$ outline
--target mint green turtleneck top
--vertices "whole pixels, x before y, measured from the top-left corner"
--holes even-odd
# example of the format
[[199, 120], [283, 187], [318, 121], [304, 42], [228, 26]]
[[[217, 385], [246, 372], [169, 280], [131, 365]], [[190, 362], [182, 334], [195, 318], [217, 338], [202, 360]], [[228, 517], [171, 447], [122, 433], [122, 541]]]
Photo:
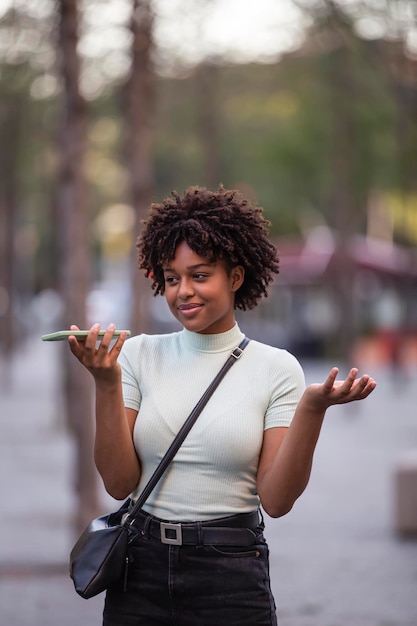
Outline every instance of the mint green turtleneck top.
[[[203, 410], [172, 463], [144, 506], [146, 511], [165, 520], [202, 521], [255, 510], [260, 505], [256, 489], [256, 478], [264, 431], [269, 428], [289, 426], [305, 386], [304, 375], [300, 364], [289, 352], [251, 340], [240, 358], [226, 375]], [[141, 335], [130, 338], [124, 344], [119, 360], [122, 370], [123, 393], [125, 406], [138, 411], [133, 434], [134, 444], [141, 463], [142, 473], [137, 489], [131, 495], [136, 499], [187, 417], [235, 347], [241, 342], [244, 336], [236, 324], [231, 330], [221, 334], [207, 335], [184, 330], [164, 335]]]

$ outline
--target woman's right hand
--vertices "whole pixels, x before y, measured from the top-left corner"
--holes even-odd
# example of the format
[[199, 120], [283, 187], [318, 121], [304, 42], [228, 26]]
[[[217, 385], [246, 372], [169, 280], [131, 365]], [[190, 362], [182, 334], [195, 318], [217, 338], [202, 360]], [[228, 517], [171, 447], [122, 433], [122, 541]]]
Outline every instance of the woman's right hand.
[[[135, 489], [139, 481], [141, 472], [139, 460], [133, 442], [133, 430], [137, 412], [124, 407], [121, 377], [121, 368], [117, 360], [124, 342], [127, 336], [127, 332], [122, 332], [120, 337], [114, 338], [115, 324], [109, 324], [100, 342], [98, 335], [100, 324], [93, 324], [85, 340], [81, 341], [71, 334], [68, 339], [70, 348], [75, 357], [85, 366], [95, 379], [96, 397], [96, 422], [94, 456], [96, 465], [108, 493], [117, 499], [124, 499]], [[77, 326], [71, 325], [70, 330], [79, 330]], [[111, 345], [113, 339], [115, 345]]]
[[[68, 341], [71, 351], [80, 362], [93, 376], [97, 384], [110, 385], [119, 384], [121, 376], [121, 370], [117, 360], [124, 342], [127, 337], [127, 332], [122, 332], [116, 339], [113, 345], [110, 347], [112, 341], [115, 328], [115, 324], [111, 323], [107, 328], [103, 337], [99, 341], [98, 334], [101, 324], [95, 323], [91, 328], [85, 340], [80, 341], [74, 336], [70, 335]], [[80, 330], [76, 325], [71, 325], [69, 330]]]

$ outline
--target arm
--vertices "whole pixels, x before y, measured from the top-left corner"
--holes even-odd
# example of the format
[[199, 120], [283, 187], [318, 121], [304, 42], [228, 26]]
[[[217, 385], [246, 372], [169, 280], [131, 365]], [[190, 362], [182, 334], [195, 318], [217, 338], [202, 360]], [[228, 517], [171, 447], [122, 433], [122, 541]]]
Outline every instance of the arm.
[[[140, 464], [133, 443], [133, 430], [137, 412], [131, 409], [126, 409], [123, 402], [121, 378], [121, 369], [117, 360], [126, 337], [125, 333], [121, 335], [109, 351], [109, 347], [112, 339], [114, 328], [113, 323], [109, 326], [99, 345], [96, 350], [97, 334], [100, 326], [96, 323], [91, 329], [85, 342], [79, 342], [73, 335], [68, 338], [71, 351], [93, 376], [95, 381], [96, 395], [96, 430], [94, 456], [96, 465], [108, 493], [117, 499], [122, 499], [128, 496], [138, 484], [140, 476]], [[76, 326], [71, 326], [71, 330], [77, 330]]]
[[324, 383], [310, 385], [305, 391], [298, 405], [289, 428], [272, 428], [265, 431], [258, 471], [257, 486], [262, 506], [271, 517], [279, 517], [289, 512], [297, 498], [301, 495], [308, 483], [311, 471], [313, 456], [327, 409], [332, 405], [345, 403], [366, 398], [374, 389], [376, 385], [375, 381], [367, 375], [355, 380], [358, 369], [352, 369], [345, 381], [336, 381], [337, 368], [333, 368]]

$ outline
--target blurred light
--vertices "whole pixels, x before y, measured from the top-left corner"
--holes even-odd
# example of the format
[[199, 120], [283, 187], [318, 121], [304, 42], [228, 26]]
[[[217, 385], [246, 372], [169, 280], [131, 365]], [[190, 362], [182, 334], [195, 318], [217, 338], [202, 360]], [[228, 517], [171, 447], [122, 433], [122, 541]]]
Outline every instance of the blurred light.
[[385, 21], [371, 16], [367, 16], [358, 19], [355, 25], [358, 35], [367, 39], [376, 39], [384, 37], [386, 34], [387, 29]]
[[322, 335], [323, 336], [336, 330], [338, 326], [340, 317], [339, 313], [325, 294], [315, 293], [317, 294], [311, 294], [309, 298], [305, 303], [301, 313], [301, 317], [307, 329], [315, 334]]
[[90, 129], [90, 137], [93, 142], [98, 145], [102, 147], [117, 141], [119, 132], [119, 128], [118, 124], [114, 118], [110, 117], [100, 117], [97, 121], [93, 123]]
[[30, 89], [30, 93], [33, 99], [38, 100], [46, 99], [54, 96], [59, 93], [59, 85], [56, 77], [50, 74], [45, 74], [38, 77], [33, 81]]
[[105, 80], [97, 66], [92, 65], [92, 66], [83, 69], [81, 73], [80, 80], [80, 90], [83, 96], [88, 100], [93, 100], [101, 95], [105, 87]]
[[110, 51], [125, 50], [129, 47], [130, 40], [129, 34], [127, 30], [112, 25], [108, 25], [103, 31], [91, 30], [84, 34], [80, 39], [78, 45], [78, 50], [82, 56], [89, 58], [101, 58]]
[[133, 209], [130, 205], [124, 204], [117, 204], [109, 207], [102, 212], [95, 220], [95, 231], [99, 237], [104, 237], [110, 234], [118, 234], [131, 231], [135, 222], [135, 214]]
[[52, 327], [61, 317], [63, 310], [63, 305], [61, 296], [53, 289], [45, 289], [35, 296], [32, 302], [31, 308], [34, 315], [39, 324], [46, 328]]
[[393, 289], [387, 288], [381, 294], [378, 300], [375, 312], [375, 314], [378, 326], [384, 328], [399, 328], [403, 320], [404, 308], [399, 296]]
[[56, 71], [56, 51], [54, 47], [44, 39], [42, 43], [42, 47], [37, 50], [35, 54], [31, 56], [29, 60], [31, 67], [37, 70], [50, 70], [52, 73]]
[[13, 5], [14, 7], [27, 15], [36, 19], [44, 19], [52, 15], [56, 9], [56, 2], [53, 0], [15, 0], [12, 2], [9, 1], [9, 5]]
[[114, 50], [111, 54], [107, 55], [107, 60], [103, 68], [103, 75], [108, 79], [112, 81], [120, 81], [124, 79], [128, 74], [131, 66], [131, 61], [130, 57], [128, 53], [121, 50]]
[[10, 0], [0, 0], [0, 19], [5, 15], [10, 8], [11, 7], [11, 3]]
[[88, 323], [91, 324], [96, 322], [100, 323], [102, 327], [106, 327], [110, 322], [114, 322], [118, 328], [128, 328], [129, 314], [131, 307], [130, 284], [128, 280], [123, 281], [123, 279], [116, 282], [108, 281], [96, 285], [90, 292], [87, 299], [87, 313]]
[[385, 199], [382, 195], [375, 192], [371, 194], [368, 204], [367, 219], [367, 236], [372, 239], [380, 239], [391, 242], [393, 241], [394, 230], [393, 225], [393, 219]]
[[132, 232], [135, 222], [135, 213], [133, 209], [130, 205], [122, 204], [117, 204], [109, 207], [98, 216], [94, 223], [94, 232], [101, 243], [103, 254], [108, 257], [123, 257], [129, 254], [132, 248], [133, 242]]
[[412, 243], [417, 244], [417, 193], [411, 192], [407, 194], [390, 193], [386, 198], [387, 206], [395, 228], [396, 232], [405, 234]]
[[104, 155], [95, 152], [87, 154], [85, 169], [88, 180], [93, 182], [108, 196], [110, 200], [119, 198], [123, 193], [123, 189], [126, 184], [127, 173], [123, 165], [112, 159]]
[[415, 28], [409, 31], [407, 38], [407, 50], [412, 58], [417, 58], [417, 28]]
[[109, 2], [107, 0], [103, 1], [93, 1], [89, 0], [88, 2], [84, 1], [82, 5], [83, 18], [86, 24], [99, 30], [108, 25], [109, 23], [122, 25], [127, 24], [131, 16], [132, 4], [131, 0], [120, 0]]
[[303, 12], [288, 0], [259, 0], [255, 3], [238, 0], [224, 0], [202, 5], [194, 0], [172, 0], [168, 2], [157, 0], [154, 5], [158, 18], [155, 25], [155, 37], [158, 47], [163, 48], [171, 55], [170, 60], [162, 48], [161, 57], [166, 64], [165, 69], [179, 61], [194, 65], [207, 57], [224, 57], [231, 61], [246, 62], [256, 59], [273, 60], [281, 53], [293, 47], [301, 39]]
[[322, 224], [314, 227], [308, 233], [305, 247], [305, 251], [308, 252], [312, 251], [317, 253], [330, 254], [334, 253], [335, 246], [334, 237], [332, 231], [326, 225]]

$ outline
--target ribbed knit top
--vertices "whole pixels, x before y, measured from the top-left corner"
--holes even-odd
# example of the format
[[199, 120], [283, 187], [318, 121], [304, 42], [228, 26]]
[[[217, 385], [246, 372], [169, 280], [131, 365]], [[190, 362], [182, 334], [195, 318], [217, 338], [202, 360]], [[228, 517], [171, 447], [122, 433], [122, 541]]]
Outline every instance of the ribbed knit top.
[[[202, 412], [165, 475], [144, 506], [146, 511], [166, 520], [206, 520], [254, 510], [259, 504], [256, 488], [256, 476], [264, 429], [289, 425], [305, 386], [303, 371], [297, 360], [286, 351], [251, 340], [240, 358], [226, 375]], [[244, 337], [236, 324], [229, 332], [215, 335], [205, 335], [184, 330], [164, 335], [140, 335], [126, 340], [119, 359], [122, 369], [123, 390], [125, 406], [138, 411], [134, 432], [134, 442], [142, 467], [141, 481], [131, 497], [136, 498], [148, 480], [186, 418], [230, 354]]]

